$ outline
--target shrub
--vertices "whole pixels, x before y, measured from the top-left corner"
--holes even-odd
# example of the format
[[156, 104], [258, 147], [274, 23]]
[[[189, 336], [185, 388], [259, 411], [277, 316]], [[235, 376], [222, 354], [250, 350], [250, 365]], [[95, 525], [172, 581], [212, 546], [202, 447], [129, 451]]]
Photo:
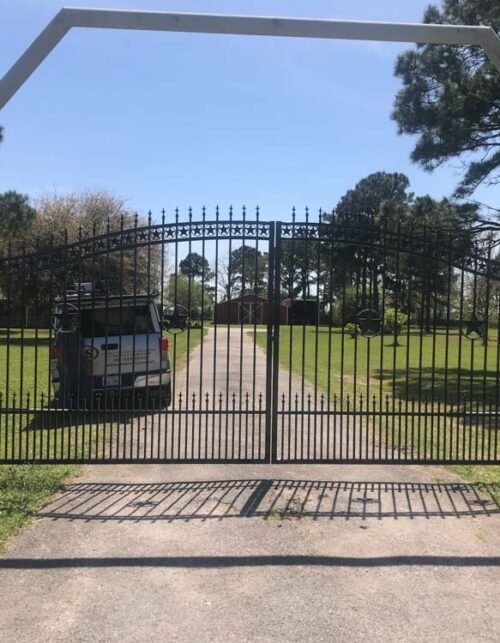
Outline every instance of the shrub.
[[400, 335], [403, 330], [407, 327], [408, 323], [408, 315], [398, 311], [397, 313], [395, 308], [387, 308], [384, 313], [384, 334], [391, 334], [396, 336], [396, 337]]
[[352, 323], [346, 323], [344, 327], [345, 332], [353, 338], [357, 335], [358, 329], [356, 324]]
[[350, 286], [345, 289], [345, 292], [338, 293], [338, 298], [333, 305], [332, 316], [333, 325], [340, 326], [344, 323], [345, 328], [345, 322], [349, 322], [355, 318], [360, 306], [357, 290], [355, 287]]

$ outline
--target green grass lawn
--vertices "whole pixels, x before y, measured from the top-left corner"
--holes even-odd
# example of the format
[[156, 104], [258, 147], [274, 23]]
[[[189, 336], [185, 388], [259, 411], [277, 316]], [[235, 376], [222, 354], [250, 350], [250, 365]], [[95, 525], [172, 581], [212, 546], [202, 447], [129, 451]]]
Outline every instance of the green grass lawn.
[[36, 465], [2, 465], [0, 469], [0, 552], [1, 552], [6, 539], [15, 532], [34, 515], [39, 508], [48, 501], [51, 495], [61, 488], [64, 481], [68, 476], [77, 473], [77, 467], [73, 465], [52, 465], [48, 466]]
[[[111, 424], [99, 418], [97, 426], [87, 414], [67, 413], [60, 411], [47, 412], [40, 414], [25, 412], [18, 415], [0, 414], [0, 454], [6, 454], [10, 458], [18, 456], [26, 459], [41, 454], [49, 459], [64, 453], [73, 459], [95, 456], [98, 446], [97, 435], [112, 428]], [[7, 401], [16, 408], [40, 407], [42, 400], [47, 405], [51, 397], [49, 378], [49, 353], [50, 339], [48, 330], [10, 330], [0, 329], [0, 391], [4, 407]], [[62, 484], [66, 477], [79, 471], [76, 465], [46, 465], [28, 464], [24, 465], [0, 465], [0, 548], [7, 537], [14, 532], [36, 512]], [[180, 369], [185, 365], [187, 353], [197, 346], [208, 329], [194, 329], [177, 336], [168, 335], [170, 342], [170, 354], [173, 368]], [[101, 439], [99, 448], [104, 448]]]
[[[443, 329], [434, 334], [421, 335], [418, 329], [411, 329], [400, 337], [396, 347], [392, 336], [375, 337], [369, 340], [360, 336], [354, 339], [337, 329], [295, 326], [280, 326], [279, 361], [282, 368], [293, 372], [315, 386], [319, 397], [336, 397], [339, 408], [342, 402], [345, 410], [348, 396], [350, 409], [362, 403], [365, 410], [367, 402], [375, 397], [378, 409], [388, 401], [390, 408], [409, 410], [423, 408], [431, 411], [455, 409], [457, 397], [465, 397], [474, 410], [496, 410], [498, 398], [498, 368], [500, 348], [496, 331], [491, 332], [487, 346], [469, 340], [454, 330], [447, 332]], [[493, 441], [488, 442], [487, 432], [479, 431], [473, 426], [454, 419], [454, 424], [443, 425], [441, 418], [441, 437], [444, 433], [454, 436], [455, 444], [436, 444], [438, 419], [433, 418], [428, 421], [426, 434], [410, 430], [410, 419], [394, 419], [396, 439], [403, 450], [411, 448], [441, 456], [451, 448], [458, 456], [469, 453], [469, 448], [492, 455]], [[479, 482], [500, 483], [500, 466], [465, 466], [454, 466], [453, 470], [469, 480]], [[263, 332], [255, 333], [255, 340], [261, 348], [266, 349], [267, 334], [262, 326]]]
[[[491, 338], [487, 346], [468, 340], [456, 331], [447, 333], [443, 330], [421, 336], [417, 329], [399, 337], [399, 345], [395, 346], [392, 336], [375, 337], [369, 340], [360, 336], [354, 339], [338, 330], [320, 327], [317, 334], [315, 327], [281, 326], [280, 331], [280, 364], [303, 376], [323, 392], [339, 398], [366, 396], [385, 394], [404, 401], [419, 400], [450, 402], [458, 396], [483, 404], [483, 395], [485, 404], [496, 403], [498, 376], [499, 344], [496, 338]], [[263, 349], [266, 345], [266, 332], [256, 334], [256, 341]]]

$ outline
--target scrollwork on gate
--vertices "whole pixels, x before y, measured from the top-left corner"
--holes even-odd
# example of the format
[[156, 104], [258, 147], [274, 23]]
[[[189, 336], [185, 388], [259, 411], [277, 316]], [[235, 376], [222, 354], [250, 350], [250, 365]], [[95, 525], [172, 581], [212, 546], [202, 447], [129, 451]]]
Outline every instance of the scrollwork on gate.
[[165, 223], [109, 232], [105, 234], [37, 252], [0, 258], [0, 272], [10, 273], [33, 272], [42, 269], [54, 269], [63, 266], [72, 260], [83, 260], [112, 252], [119, 252], [153, 244], [172, 243], [179, 241], [202, 241], [230, 239], [255, 240], [269, 240], [272, 223], [267, 222], [240, 220], [216, 220], [212, 221]]

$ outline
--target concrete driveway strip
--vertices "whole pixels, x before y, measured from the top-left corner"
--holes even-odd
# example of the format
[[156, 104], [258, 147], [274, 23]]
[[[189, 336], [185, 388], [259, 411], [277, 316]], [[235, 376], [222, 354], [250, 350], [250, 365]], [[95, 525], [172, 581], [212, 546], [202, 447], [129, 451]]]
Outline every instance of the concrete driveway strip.
[[[251, 334], [252, 325], [247, 328], [223, 326], [209, 329], [201, 344], [190, 353], [188, 366], [174, 372], [173, 404], [167, 413], [157, 413], [130, 423], [121, 430], [114, 447], [117, 453], [133, 453], [137, 458], [186, 459], [263, 459], [265, 455], [265, 413], [269, 403], [266, 383], [267, 359], [266, 352], [256, 345]], [[313, 401], [315, 393], [313, 386], [283, 368], [279, 370], [278, 387], [280, 398], [284, 395], [292, 407], [308, 404], [309, 395]], [[303, 417], [293, 421], [284, 415], [279, 423], [280, 446], [290, 433], [295, 437], [290, 442], [305, 443], [308, 432], [307, 420]], [[340, 427], [340, 415], [336, 423]]]
[[89, 467], [41, 512], [41, 517], [10, 542], [6, 555], [0, 559], [0, 640], [5, 641], [220, 641], [302, 641], [306, 640], [377, 641], [497, 641], [500, 628], [500, 509], [473, 488], [436, 468], [381, 467], [189, 465], [140, 467], [139, 466]]
[[126, 641], [498, 641], [500, 636], [500, 507], [484, 492], [440, 468], [411, 466], [225, 465], [151, 465], [89, 466], [40, 512], [40, 517], [9, 542], [6, 553], [0, 559], [0, 641]]

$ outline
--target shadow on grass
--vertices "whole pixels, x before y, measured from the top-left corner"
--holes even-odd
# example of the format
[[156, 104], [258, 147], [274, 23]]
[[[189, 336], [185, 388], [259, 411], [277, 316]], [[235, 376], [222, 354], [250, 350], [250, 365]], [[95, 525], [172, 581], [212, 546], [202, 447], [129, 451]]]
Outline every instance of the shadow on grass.
[[51, 408], [28, 412], [33, 415], [22, 431], [35, 431], [62, 428], [89, 426], [93, 424], [101, 425], [112, 422], [122, 424], [130, 423], [133, 419], [158, 414], [158, 410], [131, 409], [123, 410], [116, 409], [100, 410], [92, 410], [78, 409], [76, 410]]
[[[446, 327], [436, 327], [435, 331], [421, 331], [420, 328], [411, 327], [410, 331], [404, 330], [398, 337], [399, 345], [404, 345], [407, 336], [414, 337], [428, 337], [439, 336], [450, 337], [457, 336], [461, 334], [459, 330], [455, 328], [449, 328], [447, 331]], [[306, 332], [323, 334], [342, 335], [342, 327], [336, 326], [329, 327], [328, 324], [316, 327], [306, 325], [305, 328]], [[389, 341], [393, 341], [394, 335], [395, 334], [386, 332], [381, 336]], [[346, 339], [350, 339], [351, 337], [349, 333], [344, 329], [344, 335]], [[358, 334], [358, 341], [366, 339], [360, 334]], [[305, 327], [300, 325], [297, 325], [293, 327], [301, 329]]]
[[[434, 368], [430, 367], [414, 368], [395, 369], [378, 369], [373, 371], [373, 375], [384, 382], [386, 386], [394, 387], [397, 392], [397, 397], [407, 401], [423, 399], [446, 400], [444, 399], [462, 404], [465, 398], [467, 404], [478, 402], [481, 406], [496, 406], [498, 395], [498, 374], [496, 370], [475, 370], [460, 368]], [[460, 392], [457, 386], [460, 380]]]

